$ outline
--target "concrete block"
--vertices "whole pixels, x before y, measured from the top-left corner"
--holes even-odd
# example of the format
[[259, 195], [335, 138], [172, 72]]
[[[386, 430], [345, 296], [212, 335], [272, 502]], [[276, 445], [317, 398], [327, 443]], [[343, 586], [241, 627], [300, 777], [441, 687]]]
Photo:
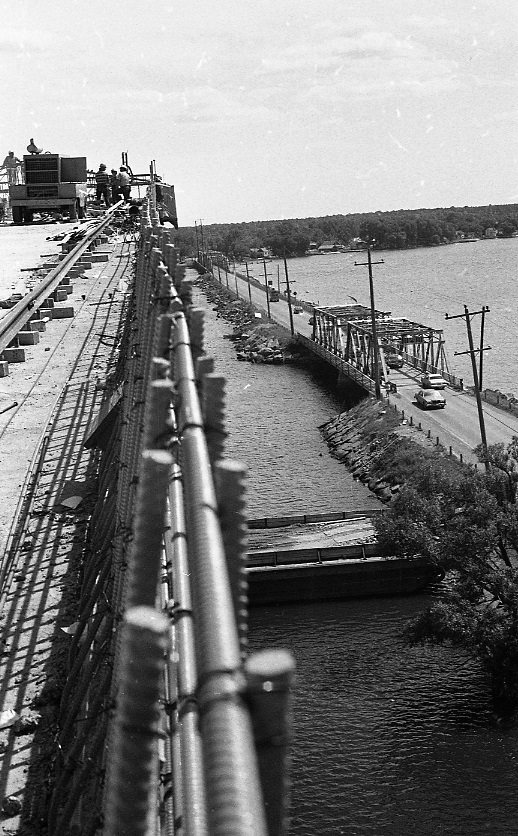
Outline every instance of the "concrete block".
[[55, 302], [61, 302], [66, 300], [67, 296], [67, 292], [61, 288], [57, 288], [53, 293], [53, 297]]
[[55, 307], [52, 313], [53, 319], [68, 318], [72, 318], [74, 315], [74, 309], [71, 305], [70, 307]]
[[25, 361], [25, 350], [22, 348], [6, 348], [2, 353], [2, 357], [1, 359], [9, 363], [20, 363]]
[[29, 331], [20, 331], [17, 336], [18, 336], [19, 345], [25, 345], [29, 346], [31, 345], [35, 345], [39, 343], [39, 331], [27, 330]]
[[42, 319], [32, 319], [27, 323], [31, 331], [36, 331], [41, 333], [46, 331], [46, 322]]
[[38, 319], [52, 319], [53, 315], [53, 312], [54, 308], [46, 307], [42, 308], [40, 308], [38, 312], [35, 316]]
[[60, 284], [60, 289], [64, 291], [66, 295], [67, 296], [73, 293], [73, 286], [69, 284], [62, 284], [61, 286]]
[[109, 254], [107, 253], [95, 253], [90, 256], [90, 261], [93, 263], [107, 262], [109, 259]]
[[7, 361], [5, 360], [0, 360], [0, 378], [5, 377], [9, 375], [9, 365]]
[[55, 302], [53, 298], [51, 297], [49, 297], [44, 300], [44, 304], [46, 308], [53, 308], [55, 304]]

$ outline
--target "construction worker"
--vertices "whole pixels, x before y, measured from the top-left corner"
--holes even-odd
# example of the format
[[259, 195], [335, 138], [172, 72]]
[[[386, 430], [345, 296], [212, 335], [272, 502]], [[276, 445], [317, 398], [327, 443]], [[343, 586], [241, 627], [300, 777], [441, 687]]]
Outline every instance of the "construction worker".
[[118, 173], [115, 169], [111, 169], [110, 184], [111, 196], [112, 204], [117, 203], [120, 199], [120, 179]]
[[101, 163], [98, 170], [95, 175], [96, 185], [96, 199], [99, 203], [103, 197], [107, 208], [111, 205], [109, 190], [110, 176], [107, 172], [105, 164]]
[[19, 170], [22, 164], [22, 162], [15, 156], [13, 151], [9, 151], [2, 164], [0, 170], [5, 170], [7, 174], [9, 184], [17, 184], [19, 181]]
[[126, 166], [121, 165], [119, 171], [120, 191], [125, 201], [125, 202], [129, 202], [130, 198], [131, 188], [131, 177]]

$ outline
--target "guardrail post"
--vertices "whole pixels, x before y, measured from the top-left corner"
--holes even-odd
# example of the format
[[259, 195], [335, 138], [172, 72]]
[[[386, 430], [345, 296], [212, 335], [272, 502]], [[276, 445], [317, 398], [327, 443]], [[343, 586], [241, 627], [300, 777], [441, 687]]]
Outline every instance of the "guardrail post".
[[159, 698], [162, 692], [164, 661], [167, 645], [168, 620], [165, 616], [148, 607], [137, 607], [127, 611], [122, 627], [119, 697], [114, 722], [112, 746], [108, 753], [105, 828], [105, 836], [149, 836], [156, 832], [158, 774], [158, 743], [160, 712]]
[[242, 463], [225, 460], [217, 462], [215, 468], [215, 481], [219, 516], [228, 571], [242, 656], [247, 648], [248, 623], [248, 586], [246, 570], [247, 560], [246, 554], [247, 542], [247, 532], [245, 490], [246, 467]]
[[225, 378], [216, 374], [208, 374], [203, 377], [201, 389], [201, 401], [206, 439], [211, 465], [223, 458], [225, 440], [227, 436], [224, 419], [225, 393]]
[[265, 806], [269, 836], [279, 836], [287, 831], [288, 794], [289, 782], [288, 770], [289, 750], [292, 736], [291, 725], [291, 701], [290, 697], [294, 679], [295, 663], [291, 654], [284, 650], [265, 650], [251, 655], [245, 663], [245, 671], [247, 682], [247, 697], [251, 710], [254, 733], [257, 747], [259, 768]]
[[170, 453], [163, 450], [145, 450], [142, 455], [142, 459], [135, 507], [134, 538], [131, 544], [128, 571], [127, 607], [146, 605], [151, 607], [155, 606], [158, 589], [162, 540], [165, 527], [166, 498], [171, 468], [174, 461]]

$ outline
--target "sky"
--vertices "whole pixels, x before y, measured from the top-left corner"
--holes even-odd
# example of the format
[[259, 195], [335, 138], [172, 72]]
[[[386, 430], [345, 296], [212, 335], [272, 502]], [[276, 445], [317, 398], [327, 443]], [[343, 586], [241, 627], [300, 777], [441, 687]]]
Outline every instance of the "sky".
[[201, 220], [207, 224], [381, 211], [518, 202], [518, 2], [471, 2], [465, 0], [187, 0], [182, 3], [163, 0], [18, 0], [14, 3], [0, 0], [0, 159], [11, 149], [21, 158], [31, 137], [46, 151], [87, 158], [89, 168], [120, 166], [123, 150], [134, 172], [147, 172], [152, 159], [164, 181], [175, 186], [180, 227]]

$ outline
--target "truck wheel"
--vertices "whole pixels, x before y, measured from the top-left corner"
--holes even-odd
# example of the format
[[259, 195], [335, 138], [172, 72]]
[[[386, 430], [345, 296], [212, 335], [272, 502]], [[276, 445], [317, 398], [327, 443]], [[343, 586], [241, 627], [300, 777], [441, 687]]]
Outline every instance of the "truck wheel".
[[17, 225], [22, 224], [23, 220], [23, 207], [18, 206], [14, 206], [12, 209], [12, 213], [13, 223]]
[[77, 207], [77, 203], [73, 203], [69, 208], [69, 214], [70, 220], [77, 220], [78, 216]]
[[25, 207], [23, 215], [25, 224], [29, 224], [32, 223], [33, 219], [33, 210], [28, 207]]

